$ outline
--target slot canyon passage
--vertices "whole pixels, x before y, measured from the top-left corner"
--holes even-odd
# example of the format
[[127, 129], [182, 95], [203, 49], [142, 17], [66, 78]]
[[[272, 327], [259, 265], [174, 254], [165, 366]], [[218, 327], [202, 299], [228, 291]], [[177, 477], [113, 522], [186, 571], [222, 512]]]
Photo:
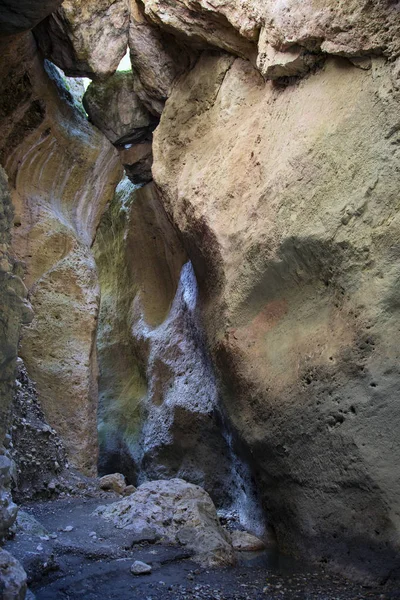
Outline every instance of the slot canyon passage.
[[400, 1], [391, 0], [0, 0], [0, 595], [4, 600], [255, 599], [320, 600], [400, 597]]

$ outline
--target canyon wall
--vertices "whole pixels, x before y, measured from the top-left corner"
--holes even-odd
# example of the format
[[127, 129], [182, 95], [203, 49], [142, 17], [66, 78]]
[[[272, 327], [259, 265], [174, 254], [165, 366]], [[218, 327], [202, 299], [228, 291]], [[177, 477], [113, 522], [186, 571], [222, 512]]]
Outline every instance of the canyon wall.
[[118, 187], [114, 198], [100, 225], [93, 251], [99, 270], [101, 301], [98, 334], [100, 473], [120, 471], [134, 484], [153, 479], [164, 479], [177, 476], [206, 488], [219, 506], [231, 506], [239, 493], [239, 480], [233, 451], [221, 425], [217, 387], [199, 320], [197, 282], [191, 265], [177, 235], [166, 215], [152, 183], [139, 189], [125, 178]]
[[[111, 201], [120, 171], [117, 153], [102, 135], [77, 114], [48, 62], [45, 74], [30, 35], [7, 44], [0, 74], [6, 92], [1, 109], [1, 160], [8, 174], [15, 207], [13, 244], [18, 258], [26, 263], [26, 280], [35, 317], [25, 330], [21, 351], [38, 390], [46, 417], [66, 442], [73, 464], [93, 473], [96, 459], [95, 415], [97, 394], [95, 344], [99, 291], [91, 246], [104, 208], [111, 202], [95, 244], [102, 294], [99, 332], [101, 469], [123, 469], [131, 479], [178, 475], [203, 484], [217, 499], [233, 489], [229, 442], [221, 433], [221, 414], [249, 452], [266, 513], [282, 550], [324, 562], [353, 576], [384, 581], [399, 574], [400, 519], [397, 432], [400, 424], [398, 331], [399, 195], [400, 6], [389, 0], [278, 2], [271, 0], [105, 0], [100, 3], [69, 0], [34, 30], [41, 52], [70, 75], [90, 75], [98, 86], [112, 87], [112, 75], [129, 46], [133, 70], [120, 85], [147, 109], [144, 138], [125, 130], [111, 133], [124, 165], [145, 164], [131, 171], [132, 180], [150, 181], [151, 127], [161, 115], [152, 146], [154, 182], [137, 191], [125, 182]], [[89, 91], [87, 108], [93, 122], [105, 131], [109, 124], [106, 99], [96, 117]], [[209, 476], [217, 455], [220, 470]]]
[[14, 253], [23, 264], [24, 277], [34, 314], [32, 322], [25, 327], [20, 351], [30, 375], [36, 383], [42, 407], [48, 421], [62, 437], [68, 450], [71, 464], [88, 473], [96, 472], [97, 454], [97, 368], [95, 344], [99, 293], [95, 263], [90, 249], [99, 220], [121, 174], [117, 153], [100, 132], [93, 128], [78, 111], [55, 69], [48, 62], [45, 70], [30, 33], [3, 42], [3, 60], [1, 66], [2, 103], [1, 108], [1, 160], [8, 174], [14, 207], [13, 236], [12, 244]]
[[380, 58], [372, 58], [368, 69], [361, 69], [341, 58], [331, 58], [314, 74], [285, 88], [266, 82], [249, 62], [226, 55], [204, 54], [192, 71], [176, 85], [166, 105], [155, 136], [153, 174], [167, 210], [181, 232], [199, 280], [208, 339], [218, 369], [226, 413], [252, 451], [267, 511], [282, 548], [338, 564], [347, 571], [361, 569], [385, 578], [397, 566], [400, 537], [397, 433], [400, 421], [397, 399], [399, 393], [398, 306], [399, 248], [399, 94], [390, 64]]

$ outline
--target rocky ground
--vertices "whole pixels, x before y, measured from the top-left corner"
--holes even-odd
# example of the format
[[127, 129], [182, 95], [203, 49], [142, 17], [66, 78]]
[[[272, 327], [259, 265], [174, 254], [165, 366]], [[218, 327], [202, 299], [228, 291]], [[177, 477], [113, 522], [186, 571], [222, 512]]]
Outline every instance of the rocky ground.
[[[132, 530], [116, 529], [113, 523], [92, 514], [99, 505], [109, 504], [122, 497], [112, 492], [93, 495], [92, 490], [88, 496], [68, 496], [55, 500], [28, 504], [21, 509], [14, 537], [6, 543], [6, 549], [19, 559], [27, 572], [29, 585], [37, 600], [128, 600], [195, 599], [236, 600], [275, 599], [332, 600], [391, 599], [400, 598], [400, 591], [393, 589], [364, 587], [327, 574], [322, 570], [279, 555], [273, 548], [262, 552], [239, 552], [237, 567], [219, 568], [202, 567], [192, 559], [193, 552], [182, 547], [165, 544], [150, 533], [139, 536]], [[153, 567], [150, 574], [136, 576], [131, 573], [131, 566], [137, 559]]]

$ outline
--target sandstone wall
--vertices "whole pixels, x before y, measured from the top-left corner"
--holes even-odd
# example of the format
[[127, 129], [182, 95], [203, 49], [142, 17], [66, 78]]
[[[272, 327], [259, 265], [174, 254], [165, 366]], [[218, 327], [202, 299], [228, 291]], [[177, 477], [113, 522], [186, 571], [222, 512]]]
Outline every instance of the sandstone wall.
[[134, 483], [177, 476], [204, 486], [219, 504], [231, 505], [237, 492], [238, 480], [233, 461], [232, 451], [221, 427], [215, 378], [204, 344], [203, 336], [198, 324], [197, 286], [193, 270], [176, 232], [169, 221], [152, 184], [137, 190], [128, 180], [122, 180], [109, 210], [103, 218], [95, 243], [94, 250], [100, 274], [101, 302], [98, 337], [98, 353], [100, 373], [99, 400], [100, 468], [102, 472], [122, 471]]
[[227, 414], [251, 449], [267, 511], [283, 549], [296, 552], [383, 578], [397, 568], [400, 537], [397, 433], [400, 423], [397, 397], [399, 393], [398, 304], [399, 217], [398, 91], [394, 85], [392, 68], [383, 59], [373, 59], [369, 70], [358, 69], [345, 59], [329, 59], [321, 71], [287, 88], [266, 83], [248, 62], [230, 57], [205, 54], [187, 76], [179, 82], [167, 103], [155, 136], [153, 173], [167, 210], [180, 230], [199, 279], [209, 342], [218, 368]]
[[102, 213], [121, 173], [116, 152], [100, 132], [93, 128], [75, 109], [55, 70], [48, 64], [46, 73], [30, 33], [3, 43], [3, 59], [1, 65], [2, 98], [1, 103], [1, 160], [9, 176], [14, 206], [13, 248], [19, 259], [25, 263], [25, 280], [34, 312], [33, 322], [25, 328], [21, 349], [29, 374], [35, 382], [46, 418], [62, 437], [68, 449], [72, 464], [88, 473], [95, 471], [97, 458], [96, 408], [97, 404], [97, 370], [95, 342], [99, 296], [96, 269], [90, 248]]

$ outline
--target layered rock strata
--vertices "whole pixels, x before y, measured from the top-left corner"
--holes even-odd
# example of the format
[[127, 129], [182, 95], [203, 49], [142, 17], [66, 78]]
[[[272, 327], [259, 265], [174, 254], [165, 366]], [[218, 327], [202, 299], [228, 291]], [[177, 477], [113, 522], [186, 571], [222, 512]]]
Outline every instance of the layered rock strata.
[[90, 248], [102, 213], [121, 174], [117, 153], [105, 138], [86, 121], [75, 108], [56, 71], [48, 64], [45, 72], [30, 33], [3, 44], [3, 60], [1, 64], [2, 96], [0, 126], [2, 133], [1, 160], [9, 176], [15, 210], [13, 234], [13, 248], [18, 258], [25, 263], [25, 280], [34, 312], [34, 319], [24, 332], [21, 349], [29, 374], [36, 383], [43, 410], [50, 425], [54, 427], [65, 442], [72, 464], [89, 474], [95, 472], [97, 452], [96, 409], [97, 403], [97, 369], [95, 343], [99, 294], [95, 265]]

